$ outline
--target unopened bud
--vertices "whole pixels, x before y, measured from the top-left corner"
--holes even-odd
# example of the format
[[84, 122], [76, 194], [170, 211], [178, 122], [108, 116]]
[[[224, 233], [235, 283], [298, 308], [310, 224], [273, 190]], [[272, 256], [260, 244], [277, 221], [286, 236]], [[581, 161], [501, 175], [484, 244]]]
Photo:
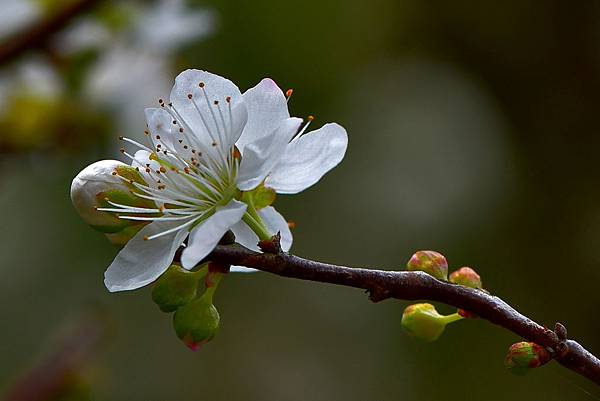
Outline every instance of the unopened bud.
[[410, 259], [407, 264], [408, 270], [415, 271], [422, 271], [427, 273], [440, 280], [447, 280], [448, 272], [448, 264], [446, 258], [441, 254], [434, 251], [417, 251]]
[[449, 277], [449, 281], [456, 284], [462, 285], [467, 287], [481, 289], [482, 287], [482, 282], [480, 277], [472, 268], [468, 267], [463, 267], [451, 273]]
[[198, 350], [200, 346], [212, 340], [218, 331], [220, 319], [219, 313], [210, 300], [204, 297], [200, 297], [189, 303], [177, 309], [174, 315], [173, 322], [177, 336], [184, 342], [184, 344], [194, 351]]
[[173, 312], [178, 308], [190, 302], [196, 297], [199, 280], [201, 276], [196, 272], [190, 272], [177, 265], [173, 264], [168, 269], [168, 270], [159, 277], [154, 286], [152, 292], [152, 299], [159, 307], [164, 312]]
[[113, 243], [123, 245], [144, 226], [144, 223], [119, 218], [116, 213], [97, 210], [99, 208], [116, 208], [108, 201], [133, 207], [156, 208], [154, 203], [136, 196], [132, 192], [133, 186], [132, 182], [145, 183], [141, 175], [135, 168], [114, 160], [104, 160], [92, 164], [81, 171], [73, 180], [71, 186], [71, 197], [73, 205], [83, 220], [93, 228], [106, 234]]
[[428, 303], [421, 303], [410, 305], [404, 310], [401, 323], [404, 330], [410, 335], [424, 341], [431, 342], [437, 340], [444, 330], [446, 325], [462, 318], [457, 314], [445, 316], [438, 313], [434, 306]]
[[519, 342], [512, 345], [511, 346], [505, 359], [505, 366], [513, 373], [519, 375], [526, 374], [530, 370], [546, 364], [551, 358], [549, 352], [541, 346], [531, 342]]

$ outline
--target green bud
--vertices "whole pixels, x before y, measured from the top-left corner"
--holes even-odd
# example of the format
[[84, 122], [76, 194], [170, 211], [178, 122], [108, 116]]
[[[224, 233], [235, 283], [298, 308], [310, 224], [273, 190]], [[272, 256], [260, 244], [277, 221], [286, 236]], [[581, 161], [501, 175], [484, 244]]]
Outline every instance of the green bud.
[[427, 342], [434, 342], [443, 332], [446, 325], [462, 318], [457, 314], [445, 316], [438, 313], [434, 306], [428, 303], [420, 303], [408, 306], [403, 313], [401, 324], [404, 330], [410, 335]]
[[220, 319], [219, 313], [208, 297], [201, 297], [177, 309], [174, 315], [173, 322], [177, 336], [184, 342], [184, 344], [194, 351], [198, 350], [200, 346], [212, 340], [218, 331]]
[[132, 190], [134, 189], [133, 182], [145, 184], [142, 176], [135, 168], [118, 161], [110, 160], [104, 160], [92, 164], [83, 170], [73, 179], [71, 187], [71, 198], [74, 206], [84, 221], [96, 230], [105, 233], [111, 242], [122, 246], [146, 224], [136, 221], [121, 219], [115, 213], [96, 210], [98, 208], [115, 208], [110, 202], [136, 207], [151, 208], [156, 208], [156, 205], [152, 202], [133, 195]]
[[427, 273], [440, 280], [447, 280], [448, 272], [448, 264], [446, 258], [440, 253], [433, 251], [417, 251], [410, 259], [407, 264], [407, 269], [411, 271], [422, 271]]
[[514, 374], [519, 375], [523, 375], [527, 373], [532, 369], [543, 365], [550, 361], [551, 357], [548, 351], [543, 347], [532, 342], [519, 342], [510, 346], [508, 353], [505, 359], [505, 366]]
[[450, 282], [472, 288], [482, 289], [482, 282], [480, 277], [474, 270], [469, 267], [463, 267], [450, 274], [449, 279]]
[[195, 272], [191, 272], [175, 264], [169, 267], [167, 271], [161, 275], [155, 283], [152, 292], [152, 299], [159, 307], [164, 312], [173, 312], [178, 308], [190, 302], [196, 297], [199, 281], [205, 271], [201, 270]]

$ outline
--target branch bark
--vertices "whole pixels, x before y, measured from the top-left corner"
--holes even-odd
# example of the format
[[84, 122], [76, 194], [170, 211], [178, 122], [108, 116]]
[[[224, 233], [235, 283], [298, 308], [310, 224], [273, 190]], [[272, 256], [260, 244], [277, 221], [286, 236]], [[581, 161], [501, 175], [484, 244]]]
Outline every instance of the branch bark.
[[54, 34], [60, 31], [70, 23], [74, 18], [96, 6], [102, 0], [80, 0], [70, 3], [58, 12], [27, 29], [6, 40], [4, 43], [0, 44], [0, 65], [4, 64], [30, 50], [43, 47]]
[[541, 325], [520, 313], [501, 299], [482, 291], [438, 280], [423, 272], [405, 271], [389, 271], [333, 265], [305, 259], [286, 253], [257, 253], [237, 244], [232, 245], [218, 245], [206, 259], [221, 263], [244, 266], [286, 277], [358, 288], [368, 291], [373, 302], [377, 302], [390, 298], [405, 300], [429, 300], [439, 302], [474, 313], [478, 316], [504, 328], [527, 340], [548, 348], [558, 363], [600, 385], [600, 360], [575, 341], [566, 338], [566, 331], [562, 325], [557, 324], [556, 332]]

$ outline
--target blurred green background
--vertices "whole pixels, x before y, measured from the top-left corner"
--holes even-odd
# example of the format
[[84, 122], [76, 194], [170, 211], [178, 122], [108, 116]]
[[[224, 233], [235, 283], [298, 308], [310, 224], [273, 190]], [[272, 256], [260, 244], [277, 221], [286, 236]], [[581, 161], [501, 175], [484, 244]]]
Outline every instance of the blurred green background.
[[[148, 289], [109, 295], [102, 283], [103, 273], [117, 250], [79, 219], [69, 200], [70, 180], [86, 165], [99, 159], [119, 157], [117, 135], [137, 136], [144, 127], [143, 106], [153, 106], [182, 68], [203, 68], [234, 80], [243, 91], [268, 75], [283, 88], [295, 88], [289, 105], [294, 116], [316, 115], [315, 127], [333, 120], [343, 125], [350, 135], [346, 160], [314, 187], [294, 197], [280, 196], [275, 206], [296, 225], [293, 252], [309, 258], [348, 265], [400, 269], [416, 249], [434, 249], [446, 255], [452, 267], [473, 266], [482, 276], [485, 287], [542, 324], [565, 323], [571, 337], [600, 354], [598, 281], [600, 277], [599, 95], [600, 85], [600, 3], [557, 1], [531, 2], [438, 2], [425, 0], [237, 1], [202, 0], [187, 3], [178, 19], [155, 24], [136, 17], [171, 2], [105, 3], [94, 11], [82, 15], [44, 44], [0, 65], [0, 208], [3, 212], [0, 240], [0, 394], [7, 392], [67, 344], [89, 339], [85, 333], [64, 334], [91, 315], [102, 340], [88, 348], [70, 376], [69, 394], [44, 399], [95, 400], [583, 400], [600, 399], [599, 388], [552, 363], [522, 378], [511, 375], [503, 366], [505, 351], [520, 338], [485, 321], [471, 320], [452, 325], [436, 343], [426, 345], [404, 335], [399, 324], [406, 302], [388, 301], [373, 305], [361, 291], [276, 277], [264, 273], [228, 276], [215, 296], [223, 320], [217, 339], [194, 354], [175, 337], [169, 318], [152, 303]], [[67, 2], [38, 2], [31, 18], [3, 36], [4, 44], [40, 19], [53, 17]], [[108, 74], [103, 57], [116, 49], [133, 52]], [[90, 20], [101, 21], [109, 33], [93, 30], [67, 35], [72, 26]], [[2, 0], [0, 8], [3, 20], [15, 20], [11, 7], [22, 7], [26, 0]], [[164, 31], [179, 30], [172, 41], [159, 42]], [[35, 69], [42, 66], [56, 76], [41, 78]], [[70, 48], [74, 37], [89, 41]], [[58, 366], [51, 362], [42, 378]]]

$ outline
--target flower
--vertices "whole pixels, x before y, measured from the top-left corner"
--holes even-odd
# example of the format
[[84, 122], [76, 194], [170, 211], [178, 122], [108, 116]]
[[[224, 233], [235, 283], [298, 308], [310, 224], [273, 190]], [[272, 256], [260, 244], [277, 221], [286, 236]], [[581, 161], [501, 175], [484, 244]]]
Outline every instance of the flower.
[[140, 207], [108, 200], [109, 207], [97, 208], [98, 212], [117, 214], [120, 219], [148, 223], [122, 249], [105, 273], [105, 284], [110, 291], [132, 290], [152, 282], [169, 267], [177, 250], [182, 246], [181, 261], [184, 268], [190, 269], [210, 253], [224, 234], [231, 228], [240, 244], [256, 249], [258, 240], [267, 239], [280, 231], [283, 251], [291, 248], [292, 238], [286, 219], [271, 206], [255, 204], [254, 195], [266, 187], [282, 194], [295, 194], [311, 186], [343, 159], [347, 145], [347, 133], [340, 125], [331, 123], [311, 132], [305, 133], [311, 119], [301, 128], [302, 119], [289, 116], [286, 97], [272, 79], [265, 79], [242, 95], [234, 83], [215, 74], [198, 70], [186, 70], [177, 77], [168, 103], [158, 100], [161, 107], [146, 109], [148, 146], [127, 138], [120, 138], [138, 149], [133, 155], [122, 148], [122, 153], [131, 159], [131, 165], [143, 176], [145, 184], [123, 176], [117, 171], [110, 173], [134, 187], [133, 195], [154, 202], [157, 207]]

